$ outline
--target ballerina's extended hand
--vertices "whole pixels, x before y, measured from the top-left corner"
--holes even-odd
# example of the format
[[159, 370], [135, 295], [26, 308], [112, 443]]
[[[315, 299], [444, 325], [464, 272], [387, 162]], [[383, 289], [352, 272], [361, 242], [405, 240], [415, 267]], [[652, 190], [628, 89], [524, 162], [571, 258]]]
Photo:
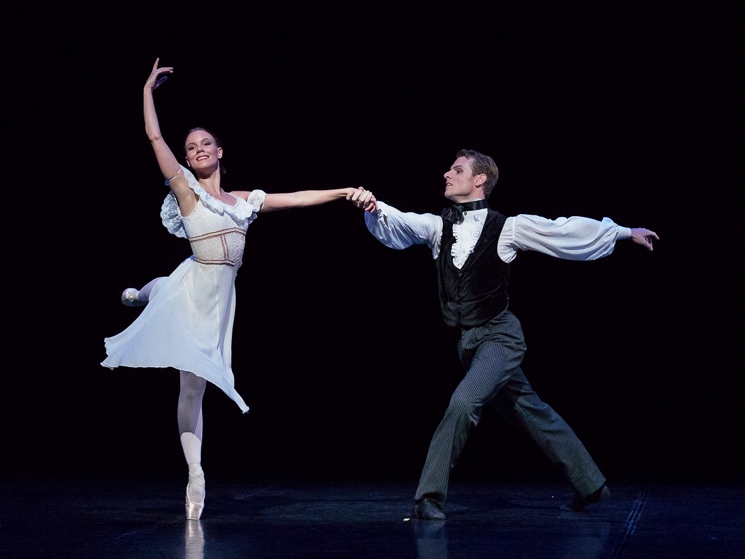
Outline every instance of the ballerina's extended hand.
[[154, 90], [160, 85], [167, 80], [167, 74], [173, 73], [173, 67], [166, 67], [158, 68], [159, 58], [157, 58], [154, 64], [151, 74], [146, 82], [145, 87]]

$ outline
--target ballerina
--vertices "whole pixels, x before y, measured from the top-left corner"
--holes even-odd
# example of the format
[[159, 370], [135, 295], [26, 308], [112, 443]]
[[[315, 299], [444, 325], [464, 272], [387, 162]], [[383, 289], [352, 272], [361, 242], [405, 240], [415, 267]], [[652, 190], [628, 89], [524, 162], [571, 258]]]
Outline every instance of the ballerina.
[[178, 266], [171, 275], [154, 279], [139, 290], [130, 287], [122, 293], [122, 303], [131, 306], [146, 306], [138, 317], [124, 332], [105, 340], [107, 356], [102, 365], [112, 369], [118, 366], [172, 368], [180, 370], [180, 390], [178, 402], [178, 424], [181, 443], [189, 470], [185, 501], [187, 518], [197, 520], [201, 517], [205, 499], [205, 480], [201, 462], [203, 431], [202, 400], [208, 381], [217, 386], [237, 404], [244, 413], [249, 409], [234, 387], [234, 377], [231, 367], [231, 345], [235, 300], [234, 280], [241, 265], [247, 229], [258, 213], [323, 204], [338, 199], [350, 199], [357, 189], [349, 188], [269, 194], [259, 190], [226, 192], [221, 185], [223, 148], [216, 136], [204, 128], [192, 128], [185, 141], [186, 166], [181, 165], [161, 135], [152, 93], [173, 71], [173, 67], [159, 67], [157, 58], [144, 88], [144, 107], [145, 127], [160, 168], [170, 187], [161, 210], [162, 220], [169, 232], [190, 241], [193, 255]]

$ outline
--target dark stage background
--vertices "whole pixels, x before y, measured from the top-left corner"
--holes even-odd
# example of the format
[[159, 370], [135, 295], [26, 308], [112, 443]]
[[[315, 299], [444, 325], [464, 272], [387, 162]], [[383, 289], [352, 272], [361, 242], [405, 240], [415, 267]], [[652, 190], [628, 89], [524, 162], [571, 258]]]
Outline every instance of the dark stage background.
[[[523, 323], [529, 348], [524, 367], [538, 393], [569, 421], [610, 480], [638, 478], [743, 481], [739, 453], [743, 437], [739, 226], [733, 217], [742, 187], [741, 107], [734, 84], [739, 67], [733, 53], [736, 13], [653, 3], [561, 7], [551, 3], [496, 8], [450, 2], [256, 7], [215, 3], [111, 7], [17, 8], [5, 17], [3, 137], [5, 164], [5, 260], [0, 475], [186, 476], [174, 415], [179, 382], [175, 370], [104, 370], [103, 338], [123, 330], [139, 313], [118, 303], [122, 289], [171, 272], [189, 253], [188, 242], [169, 235], [160, 223], [159, 208], [166, 191], [144, 131], [140, 93], [156, 56], [176, 71], [154, 94], [164, 136], [176, 152], [187, 129], [203, 125], [219, 133], [225, 146], [226, 190], [261, 188], [270, 192], [363, 185], [402, 210], [439, 212], [444, 202], [442, 176], [461, 147], [493, 155], [502, 175], [489, 204], [505, 214], [609, 216], [621, 225], [650, 227], [662, 237], [653, 254], [624, 241], [607, 260], [579, 264], [523, 252], [513, 264], [510, 290], [513, 310]], [[204, 465], [209, 477], [417, 480], [430, 438], [459, 379], [454, 336], [440, 320], [433, 263], [426, 248], [390, 251], [368, 234], [360, 211], [340, 201], [323, 207], [261, 215], [249, 229], [245, 260], [237, 281], [238, 299], [233, 349], [237, 388], [252, 409], [247, 416], [212, 385], [206, 394]], [[454, 475], [454, 480], [558, 479], [551, 465], [488, 408]]]

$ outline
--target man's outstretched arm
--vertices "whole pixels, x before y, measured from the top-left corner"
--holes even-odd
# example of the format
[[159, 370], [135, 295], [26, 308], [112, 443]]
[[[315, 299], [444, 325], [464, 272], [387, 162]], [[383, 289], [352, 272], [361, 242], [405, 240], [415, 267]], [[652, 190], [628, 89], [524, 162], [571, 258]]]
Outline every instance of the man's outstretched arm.
[[435, 259], [439, 251], [440, 241], [442, 233], [442, 219], [432, 214], [419, 214], [407, 212], [402, 212], [391, 206], [376, 200], [372, 193], [361, 188], [358, 193], [348, 198], [355, 206], [365, 210], [365, 221], [369, 231], [382, 243], [390, 248], [402, 250], [416, 244], [424, 244], [431, 247]]
[[605, 257], [612, 253], [617, 240], [631, 239], [652, 251], [652, 241], [659, 239], [655, 233], [645, 228], [633, 228], [621, 227], [607, 217], [600, 221], [583, 217], [558, 218], [554, 220], [532, 215], [521, 214], [507, 220], [499, 242], [500, 257], [506, 262], [511, 262], [516, 256], [518, 250], [529, 250], [541, 252], [562, 259], [586, 261]]

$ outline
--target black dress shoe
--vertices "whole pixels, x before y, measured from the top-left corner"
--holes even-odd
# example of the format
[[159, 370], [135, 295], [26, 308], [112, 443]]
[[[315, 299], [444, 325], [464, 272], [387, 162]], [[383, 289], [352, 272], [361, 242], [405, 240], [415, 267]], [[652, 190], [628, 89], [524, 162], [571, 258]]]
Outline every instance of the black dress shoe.
[[575, 495], [570, 502], [561, 506], [561, 510], [572, 512], [579, 512], [581, 511], [590, 504], [601, 502], [609, 498], [611, 494], [609, 489], [604, 483], [600, 488], [586, 497], [582, 497]]
[[446, 516], [442, 510], [440, 503], [432, 498], [426, 497], [416, 502], [413, 509], [412, 517], [427, 520], [445, 520]]

